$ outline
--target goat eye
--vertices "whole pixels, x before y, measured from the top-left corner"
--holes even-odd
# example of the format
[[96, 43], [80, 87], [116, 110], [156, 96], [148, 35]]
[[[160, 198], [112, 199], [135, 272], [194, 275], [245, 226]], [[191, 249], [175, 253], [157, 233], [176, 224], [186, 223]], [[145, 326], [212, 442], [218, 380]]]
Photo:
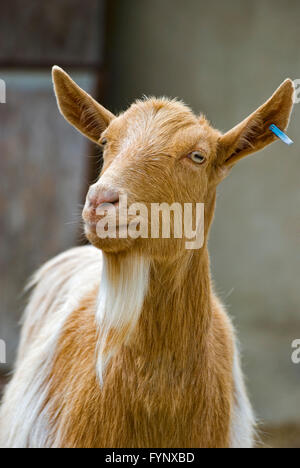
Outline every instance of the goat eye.
[[196, 151], [189, 155], [189, 158], [194, 162], [198, 164], [204, 164], [206, 161], [206, 157], [201, 154], [200, 152]]

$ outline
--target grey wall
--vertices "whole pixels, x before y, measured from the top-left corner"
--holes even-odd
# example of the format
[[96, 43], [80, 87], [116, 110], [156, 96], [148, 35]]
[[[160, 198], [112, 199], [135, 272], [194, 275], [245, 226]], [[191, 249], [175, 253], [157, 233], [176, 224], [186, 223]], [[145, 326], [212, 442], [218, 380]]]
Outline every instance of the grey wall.
[[[47, 2], [28, 0], [25, 9], [23, 0], [11, 0], [1, 3], [0, 28], [0, 79], [5, 80], [7, 91], [6, 104], [0, 104], [0, 336], [7, 344], [7, 366], [12, 366], [18, 340], [18, 323], [24, 307], [24, 300], [21, 293], [29, 277], [43, 262], [59, 252], [74, 245], [78, 240], [80, 229], [80, 205], [83, 201], [83, 193], [89, 183], [90, 169], [94, 164], [94, 154], [88, 142], [65, 122], [58, 112], [51, 79], [51, 67], [55, 64], [65, 67], [80, 84], [89, 91], [102, 92], [103, 77], [99, 71], [104, 62], [105, 0], [85, 0], [84, 9], [82, 0], [54, 0]], [[0, 376], [5, 367], [0, 364]]]
[[[217, 1], [185, 0], [130, 0], [116, 2], [110, 45], [110, 57], [113, 74], [110, 100], [112, 110], [120, 110], [142, 95], [166, 95], [183, 99], [196, 111], [205, 113], [216, 127], [226, 130], [244, 118], [264, 101], [286, 77], [300, 78], [299, 24], [300, 18], [300, 2], [292, 0], [287, 3], [280, 0], [254, 0], [250, 2], [238, 0]], [[239, 332], [250, 393], [259, 417], [272, 421], [300, 420], [300, 367], [291, 363], [291, 341], [300, 337], [299, 278], [299, 190], [300, 144], [298, 128], [300, 123], [300, 104], [295, 110], [289, 133], [296, 143], [291, 149], [279, 142], [263, 152], [242, 162], [220, 188], [216, 218], [210, 242], [213, 271], [217, 290], [227, 305]]]
[[[87, 149], [86, 140], [67, 124], [58, 111], [49, 69], [49, 73], [0, 73], [1, 78], [5, 80], [7, 88], [7, 103], [0, 105], [0, 231], [1, 235], [0, 252], [0, 284], [1, 290], [0, 313], [0, 339], [5, 340], [7, 347], [7, 365], [11, 368], [17, 347], [19, 332], [18, 322], [23, 311], [25, 301], [22, 292], [31, 275], [42, 263], [64, 250], [76, 244], [80, 230], [81, 208], [83, 189], [87, 181], [86, 155]], [[86, 89], [92, 89], [94, 81], [92, 75], [79, 73], [73, 77]], [[4, 370], [4, 366], [0, 365], [0, 373]]]

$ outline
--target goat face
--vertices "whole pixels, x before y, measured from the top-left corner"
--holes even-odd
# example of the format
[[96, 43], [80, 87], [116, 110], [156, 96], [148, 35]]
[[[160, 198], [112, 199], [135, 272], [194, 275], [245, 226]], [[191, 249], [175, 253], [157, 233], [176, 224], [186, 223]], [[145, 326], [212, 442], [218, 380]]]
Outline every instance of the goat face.
[[[170, 218], [170, 238], [164, 239], [162, 226], [163, 216], [155, 219], [153, 206], [164, 203], [169, 207], [176, 206], [182, 215], [178, 222], [183, 221], [184, 204], [191, 204], [194, 208], [198, 202], [203, 204], [206, 200], [215, 158], [217, 143], [219, 134], [210, 128], [205, 119], [197, 119], [187, 107], [176, 101], [150, 99], [133, 105], [127, 112], [112, 120], [107, 129], [102, 133], [100, 141], [104, 148], [103, 156], [104, 164], [99, 180], [89, 190], [83, 216], [86, 223], [86, 235], [92, 243], [103, 250], [116, 251], [132, 248], [136, 248], [155, 256], [160, 254], [177, 255], [184, 247], [184, 228], [180, 239], [175, 239], [174, 213]], [[105, 213], [105, 221], [109, 222], [110, 216], [115, 218], [117, 213], [117, 225], [115, 231], [113, 218], [111, 221], [112, 231], [117, 235], [104, 239], [99, 236], [99, 222]], [[136, 238], [128, 233], [128, 225], [133, 226], [138, 214], [142, 220], [143, 230], [140, 223], [136, 232], [140, 232], [140, 236]], [[121, 199], [128, 206], [127, 220], [123, 222], [118, 219], [122, 208]], [[152, 238], [151, 231], [158, 222], [159, 238]], [[128, 234], [127, 239], [120, 239], [120, 231], [126, 229]], [[196, 217], [196, 209], [191, 212]]]
[[[196, 117], [189, 108], [180, 102], [166, 99], [150, 99], [136, 102], [124, 113], [116, 117], [87, 94], [61, 69], [54, 67], [53, 78], [59, 107], [65, 118], [81, 132], [97, 144], [103, 146], [103, 168], [98, 181], [90, 188], [83, 213], [86, 236], [95, 246], [107, 252], [115, 253], [134, 248], [153, 258], [166, 257], [177, 257], [185, 250], [186, 242], [183, 210], [186, 204], [205, 204], [204, 236], [208, 231], [213, 212], [216, 186], [228, 173], [237, 161], [275, 141], [276, 137], [270, 130], [270, 125], [275, 124], [283, 130], [287, 128], [293, 104], [294, 87], [292, 81], [287, 79], [269, 100], [240, 124], [224, 135], [212, 128], [204, 117]], [[169, 236], [163, 233], [162, 216], [157, 216], [157, 204], [163, 204], [169, 211], [175, 204], [182, 217], [176, 217], [172, 210], [169, 225]], [[196, 209], [191, 212], [191, 226], [197, 226]], [[178, 227], [183, 235], [178, 237]]]

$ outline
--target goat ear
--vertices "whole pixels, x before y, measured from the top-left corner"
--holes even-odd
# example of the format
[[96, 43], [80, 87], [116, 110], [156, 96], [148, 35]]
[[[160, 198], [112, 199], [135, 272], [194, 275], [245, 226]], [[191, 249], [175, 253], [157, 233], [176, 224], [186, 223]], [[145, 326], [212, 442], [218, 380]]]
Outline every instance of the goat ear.
[[88, 94], [84, 91], [71, 79], [69, 75], [60, 68], [55, 65], [52, 70], [53, 83], [59, 109], [64, 118], [72, 125], [84, 135], [94, 142], [99, 142], [101, 135], [115, 117], [114, 115], [98, 103]]
[[252, 153], [257, 152], [278, 139], [270, 129], [270, 125], [274, 124], [285, 132], [288, 126], [291, 113], [293, 108], [294, 94], [294, 86], [292, 81], [288, 79], [283, 83], [269, 100], [240, 124], [222, 136], [219, 141], [220, 161], [221, 166], [230, 167], [234, 165], [239, 160]]

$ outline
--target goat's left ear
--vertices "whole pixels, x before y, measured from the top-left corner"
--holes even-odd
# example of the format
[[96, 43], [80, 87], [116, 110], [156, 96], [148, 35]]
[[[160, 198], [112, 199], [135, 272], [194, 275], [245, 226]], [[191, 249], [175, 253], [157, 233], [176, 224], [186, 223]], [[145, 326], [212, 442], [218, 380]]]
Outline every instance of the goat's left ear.
[[72, 125], [85, 136], [94, 142], [98, 142], [103, 131], [108, 127], [110, 123], [115, 117], [111, 112], [106, 109], [97, 102], [87, 93], [78, 86], [65, 71], [55, 65], [52, 70], [53, 83], [59, 109], [61, 113], [70, 124]]
[[257, 152], [278, 139], [270, 129], [270, 125], [274, 124], [283, 131], [287, 129], [294, 102], [294, 85], [292, 81], [288, 79], [283, 83], [269, 100], [245, 120], [227, 133], [220, 137], [218, 151], [219, 151], [218, 160], [221, 167], [231, 167], [239, 160], [252, 153]]

